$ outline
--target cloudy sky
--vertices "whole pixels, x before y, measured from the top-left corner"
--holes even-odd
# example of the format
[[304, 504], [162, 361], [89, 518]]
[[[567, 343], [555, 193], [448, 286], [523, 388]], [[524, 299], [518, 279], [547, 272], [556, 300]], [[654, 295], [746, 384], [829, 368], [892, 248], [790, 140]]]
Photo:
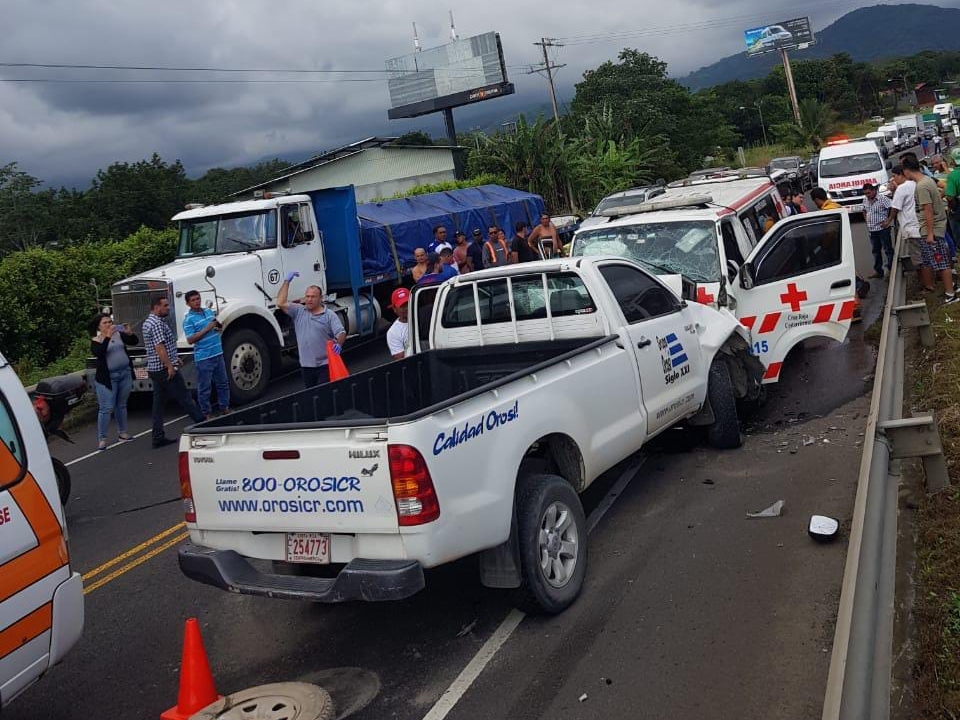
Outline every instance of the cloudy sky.
[[[299, 73], [177, 72], [13, 66], [17, 64], [177, 67], [237, 69], [382, 71], [385, 59], [411, 52], [414, 20], [425, 49], [449, 40], [448, 11], [452, 9], [461, 38], [495, 29], [501, 34], [510, 76], [526, 105], [548, 102], [546, 81], [522, 69], [541, 59], [532, 43], [542, 37], [560, 38], [565, 44], [551, 59], [568, 65], [558, 73], [562, 94], [567, 98], [583, 71], [614, 57], [623, 46], [640, 48], [668, 62], [671, 74], [680, 76], [743, 48], [742, 29], [808, 14], [815, 32], [863, 2], [816, 0], [801, 4], [775, 0], [672, 0], [599, 0], [572, 2], [382, 0], [378, 4], [357, 0], [167, 0], [161, 3], [138, 0], [2, 0], [3, 42], [0, 46], [0, 165], [16, 160], [21, 169], [48, 182], [85, 188], [97, 169], [116, 161], [136, 161], [157, 152], [166, 160], [181, 159], [193, 177], [214, 166], [231, 167], [274, 156], [297, 158], [375, 134], [397, 134], [417, 128], [440, 129], [432, 120], [387, 121], [389, 97], [384, 73]], [[457, 128], [468, 129], [470, 114], [460, 109]], [[492, 100], [485, 109], [508, 100]]]

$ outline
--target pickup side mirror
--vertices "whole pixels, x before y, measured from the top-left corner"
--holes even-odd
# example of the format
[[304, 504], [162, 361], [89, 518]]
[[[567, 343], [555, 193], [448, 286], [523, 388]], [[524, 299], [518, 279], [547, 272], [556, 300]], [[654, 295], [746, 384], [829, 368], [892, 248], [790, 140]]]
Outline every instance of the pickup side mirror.
[[751, 262], [745, 262], [740, 269], [740, 284], [741, 288], [748, 290], [753, 288], [755, 284], [755, 273], [754, 268]]

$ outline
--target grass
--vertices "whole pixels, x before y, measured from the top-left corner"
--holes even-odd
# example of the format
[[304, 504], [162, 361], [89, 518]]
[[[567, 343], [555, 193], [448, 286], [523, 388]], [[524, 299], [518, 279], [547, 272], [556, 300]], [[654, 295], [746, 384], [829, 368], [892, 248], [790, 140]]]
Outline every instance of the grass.
[[935, 495], [923, 497], [919, 504], [918, 523], [916, 599], [914, 614], [917, 630], [917, 656], [914, 674], [916, 683], [917, 719], [960, 718], [960, 487], [960, 328], [960, 314], [953, 308], [939, 306], [930, 308], [931, 321], [936, 335], [935, 348], [918, 348], [913, 354], [912, 363], [915, 370], [912, 405], [919, 410], [935, 410], [953, 488]]
[[810, 151], [806, 149], [800, 150], [782, 144], [774, 143], [769, 145], [744, 148], [747, 167], [762, 167], [768, 164], [773, 158], [791, 156], [798, 156], [804, 159], [810, 156]]
[[86, 365], [86, 360], [90, 355], [90, 337], [77, 338], [66, 356], [44, 366], [38, 366], [29, 360], [22, 360], [12, 364], [24, 386], [31, 386], [43, 378], [61, 375], [85, 369]]

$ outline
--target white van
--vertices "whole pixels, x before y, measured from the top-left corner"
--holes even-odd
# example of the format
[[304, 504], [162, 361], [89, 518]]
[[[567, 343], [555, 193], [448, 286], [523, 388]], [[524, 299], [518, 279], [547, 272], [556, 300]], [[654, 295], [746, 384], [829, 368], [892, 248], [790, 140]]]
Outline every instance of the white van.
[[874, 141], [870, 140], [859, 141], [837, 140], [830, 143], [820, 151], [818, 163], [818, 185], [827, 192], [828, 196], [842, 206], [857, 207], [863, 205], [864, 197], [862, 189], [864, 184], [871, 183], [878, 187], [879, 192], [885, 193], [892, 161], [884, 161]]
[[666, 285], [684, 297], [730, 311], [752, 333], [751, 348], [766, 368], [764, 383], [777, 382], [785, 357], [795, 344], [809, 337], [824, 336], [841, 342], [847, 335], [855, 306], [853, 245], [849, 221], [842, 212], [810, 212], [781, 218], [784, 206], [775, 186], [767, 179], [733, 177], [668, 189], [667, 193], [644, 203], [603, 226], [578, 231], [573, 239], [571, 256], [604, 255], [626, 257], [657, 273]]
[[70, 565], [63, 509], [60, 503], [56, 478], [41, 426], [29, 397], [6, 359], [0, 353], [0, 707], [6, 705], [65, 656], [80, 637], [84, 620], [82, 579]]

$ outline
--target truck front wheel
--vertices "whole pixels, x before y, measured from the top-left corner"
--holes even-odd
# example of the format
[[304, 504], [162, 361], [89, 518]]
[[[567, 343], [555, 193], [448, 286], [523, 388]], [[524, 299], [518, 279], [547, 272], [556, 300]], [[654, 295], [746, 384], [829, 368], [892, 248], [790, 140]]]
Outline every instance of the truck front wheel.
[[742, 443], [742, 438], [736, 404], [736, 397], [728, 366], [723, 361], [717, 360], [710, 366], [708, 385], [708, 394], [710, 405], [714, 415], [714, 423], [707, 427], [709, 444], [713, 447], [720, 449], [731, 449], [740, 447]]
[[227, 334], [223, 342], [224, 355], [231, 393], [231, 403], [242, 404], [256, 400], [265, 392], [271, 373], [271, 360], [268, 346], [261, 336], [250, 328], [241, 328]]
[[584, 512], [578, 495], [568, 482], [555, 475], [538, 474], [523, 477], [518, 486], [517, 516], [521, 571], [521, 585], [515, 592], [515, 604], [526, 612], [540, 614], [559, 614], [575, 601], [583, 585], [587, 563], [587, 530]]

